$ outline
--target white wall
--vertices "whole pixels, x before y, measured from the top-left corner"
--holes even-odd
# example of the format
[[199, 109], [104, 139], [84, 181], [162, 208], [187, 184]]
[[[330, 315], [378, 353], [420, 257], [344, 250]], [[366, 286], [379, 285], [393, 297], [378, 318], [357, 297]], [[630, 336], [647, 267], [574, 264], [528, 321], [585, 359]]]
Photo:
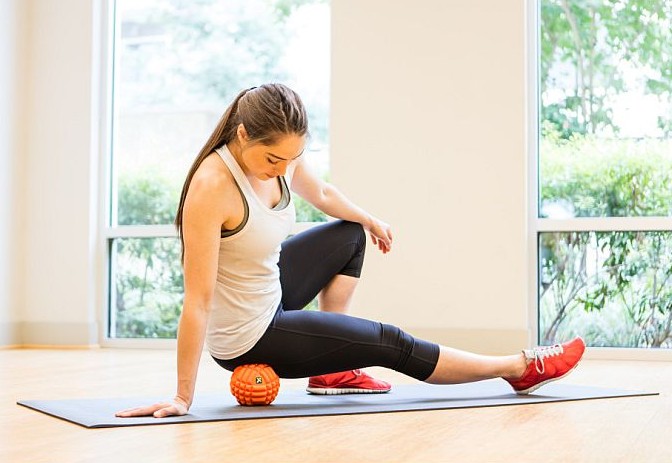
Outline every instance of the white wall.
[[384, 257], [370, 246], [365, 272], [355, 304], [362, 315], [390, 321], [420, 335], [461, 347], [492, 352], [512, 350], [528, 342], [526, 250], [525, 41], [525, 2], [509, 0], [427, 0], [412, 2], [340, 0], [332, 2], [333, 25], [332, 140], [332, 178], [352, 198], [393, 226], [395, 237], [394, 251]]
[[[509, 352], [527, 342], [526, 220], [524, 2], [513, 0], [425, 0], [414, 2], [379, 0], [333, 0], [332, 5], [332, 178], [350, 197], [392, 224], [396, 239], [393, 252], [385, 257], [370, 248], [354, 313], [395, 323], [417, 334], [460, 347], [493, 352]], [[94, 261], [95, 212], [90, 201], [95, 160], [90, 147], [92, 130], [97, 124], [92, 108], [92, 56], [93, 52], [91, 16], [97, 2], [78, 0], [29, 0], [26, 80], [27, 90], [25, 124], [31, 130], [21, 157], [25, 163], [25, 187], [10, 187], [20, 203], [2, 202], [0, 208], [23, 203], [26, 215], [20, 233], [26, 240], [19, 260], [24, 262], [22, 300], [23, 342], [43, 344], [84, 344], [96, 342], [95, 266]], [[6, 73], [2, 75], [2, 98], [8, 94], [6, 81], [18, 78]], [[17, 161], [4, 159], [12, 144], [2, 141], [3, 165]], [[11, 62], [11, 51], [2, 50], [0, 63]], [[8, 236], [9, 229], [3, 221], [0, 237]], [[8, 264], [4, 258], [0, 276], [7, 275]], [[13, 33], [2, 31], [2, 39]]]
[[18, 256], [18, 223], [21, 219], [20, 191], [21, 187], [20, 155], [21, 133], [21, 105], [18, 98], [22, 91], [19, 77], [23, 68], [22, 52], [23, 48], [22, 31], [24, 16], [21, 2], [17, 0], [0, 0], [0, 345], [10, 345], [19, 343], [19, 279], [17, 274]]
[[25, 208], [25, 218], [21, 232], [26, 244], [21, 251], [24, 264], [23, 282], [22, 337], [25, 344], [88, 344], [97, 342], [96, 310], [92, 302], [93, 247], [91, 237], [96, 212], [90, 206], [95, 190], [90, 187], [90, 178], [94, 169], [91, 145], [92, 128], [97, 127], [92, 113], [92, 30], [93, 2], [78, 0], [33, 0], [28, 3], [28, 42], [26, 52], [28, 59], [25, 80], [28, 91], [25, 101], [27, 135], [24, 158], [26, 172], [22, 194]]

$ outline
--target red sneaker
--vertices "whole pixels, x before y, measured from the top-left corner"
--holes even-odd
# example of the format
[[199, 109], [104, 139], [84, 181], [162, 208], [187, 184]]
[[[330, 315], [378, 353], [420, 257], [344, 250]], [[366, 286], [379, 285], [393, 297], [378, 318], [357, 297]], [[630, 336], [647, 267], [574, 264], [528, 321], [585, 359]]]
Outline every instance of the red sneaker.
[[340, 394], [379, 393], [385, 393], [391, 391], [391, 385], [384, 381], [376, 379], [358, 369], [348, 371], [310, 377], [306, 391], [313, 394], [329, 395]]
[[514, 389], [517, 394], [523, 395], [531, 393], [540, 387], [552, 381], [558, 380], [569, 374], [577, 365], [585, 350], [585, 342], [579, 337], [578, 337], [566, 343], [547, 347], [537, 347], [533, 349], [527, 349], [523, 350], [525, 357], [530, 361], [526, 370], [520, 378], [515, 380], [506, 379]]

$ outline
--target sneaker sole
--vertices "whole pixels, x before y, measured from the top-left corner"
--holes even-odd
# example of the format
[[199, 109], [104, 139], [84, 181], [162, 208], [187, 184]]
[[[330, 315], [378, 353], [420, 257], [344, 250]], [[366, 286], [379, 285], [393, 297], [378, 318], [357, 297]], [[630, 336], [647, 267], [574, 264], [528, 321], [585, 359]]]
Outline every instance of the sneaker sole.
[[527, 389], [519, 391], [514, 391], [519, 395], [527, 395], [535, 391], [541, 387], [551, 382], [563, 379], [571, 373], [577, 367], [579, 362], [577, 362], [574, 366], [563, 375], [558, 377], [549, 379], [545, 381], [539, 383]]
[[354, 394], [377, 394], [386, 393], [390, 391], [390, 389], [384, 390], [361, 389], [359, 388], [323, 388], [307, 387], [306, 391], [312, 394], [323, 395], [331, 395]]

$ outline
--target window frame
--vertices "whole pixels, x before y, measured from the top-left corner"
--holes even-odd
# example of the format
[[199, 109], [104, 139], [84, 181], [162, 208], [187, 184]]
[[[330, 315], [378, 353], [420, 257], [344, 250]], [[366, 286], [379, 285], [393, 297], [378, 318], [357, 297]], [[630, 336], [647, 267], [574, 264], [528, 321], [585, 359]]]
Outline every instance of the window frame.
[[[672, 231], [672, 217], [585, 217], [559, 220], [539, 217], [539, 195], [540, 191], [539, 162], [539, 142], [540, 90], [539, 79], [540, 57], [541, 0], [528, 0], [526, 7], [526, 87], [527, 99], [526, 106], [527, 118], [526, 129], [528, 177], [528, 265], [528, 312], [529, 330], [532, 335], [532, 344], [537, 344], [540, 338], [539, 325], [539, 239], [541, 233], [550, 232], [615, 231]], [[589, 347], [585, 358], [607, 360], [659, 360], [672, 361], [672, 349], [659, 349], [612, 347]]]
[[[97, 0], [93, 21], [96, 26], [94, 36], [94, 54], [93, 66], [97, 68], [93, 74], [97, 78], [93, 112], [99, 118], [98, 133], [92, 143], [92, 149], [98, 156], [97, 175], [93, 174], [92, 190], [97, 192], [97, 204], [98, 236], [95, 252], [95, 263], [97, 288], [95, 290], [95, 303], [98, 308], [98, 338], [100, 347], [167, 349], [176, 347], [176, 339], [132, 338], [116, 338], [111, 336], [114, 319], [114, 295], [112, 289], [113, 240], [120, 238], [178, 238], [174, 225], [113, 225], [116, 213], [114, 201], [116, 196], [112, 179], [114, 159], [114, 74], [115, 68], [114, 57], [115, 37], [117, 33], [115, 19], [115, 8], [116, 0]], [[320, 224], [320, 222], [297, 222], [292, 229], [291, 234], [299, 233]]]

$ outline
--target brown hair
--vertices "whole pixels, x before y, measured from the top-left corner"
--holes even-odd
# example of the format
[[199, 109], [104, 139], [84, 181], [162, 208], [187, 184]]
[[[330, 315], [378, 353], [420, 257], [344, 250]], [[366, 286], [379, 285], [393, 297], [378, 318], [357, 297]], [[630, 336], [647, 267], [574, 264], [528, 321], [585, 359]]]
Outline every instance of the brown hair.
[[213, 132], [194, 161], [188, 173], [183, 186], [180, 200], [176, 215], [175, 222], [182, 248], [182, 262], [184, 258], [184, 242], [182, 221], [184, 204], [191, 181], [195, 173], [203, 161], [215, 150], [235, 139], [239, 125], [243, 124], [251, 142], [269, 145], [276, 143], [280, 137], [290, 134], [302, 136], [308, 133], [308, 122], [305, 108], [298, 94], [283, 84], [265, 84], [258, 87], [254, 87], [241, 91], [224, 113]]

